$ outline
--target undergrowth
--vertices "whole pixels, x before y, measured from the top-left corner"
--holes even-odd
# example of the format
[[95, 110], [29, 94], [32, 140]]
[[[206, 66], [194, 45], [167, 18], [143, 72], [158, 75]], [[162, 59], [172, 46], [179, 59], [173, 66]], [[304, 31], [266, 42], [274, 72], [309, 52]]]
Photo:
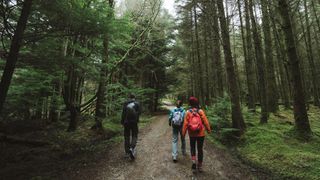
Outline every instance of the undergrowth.
[[[87, 120], [81, 123], [81, 124], [75, 132], [68, 132], [60, 128], [60, 130], [54, 130], [50, 136], [53, 143], [53, 148], [57, 150], [62, 150], [67, 155], [71, 155], [71, 154], [84, 152], [85, 153], [99, 151], [99, 149], [105, 148], [109, 144], [121, 142], [123, 139], [122, 133], [124, 129], [120, 123], [120, 117], [116, 116], [110, 118], [103, 121], [103, 131], [95, 131], [90, 129], [94, 121], [93, 119]], [[143, 116], [140, 118], [139, 127], [141, 128], [150, 122], [151, 118], [150, 116]]]
[[287, 110], [281, 109], [279, 113], [270, 115], [268, 124], [259, 124], [259, 114], [255, 114], [245, 113], [245, 119], [254, 126], [248, 128], [244, 136], [244, 141], [238, 148], [239, 154], [247, 161], [276, 174], [276, 176], [283, 178], [306, 179], [318, 179], [320, 176], [320, 154], [319, 156], [320, 138], [318, 135], [320, 131], [320, 123], [319, 121], [320, 117], [319, 108], [311, 107], [308, 113], [311, 126], [314, 133], [313, 137], [308, 141], [302, 141], [294, 135], [293, 131], [294, 127], [293, 128], [294, 120], [292, 110]]
[[[260, 112], [253, 113], [249, 112], [245, 109], [243, 111], [245, 121], [247, 125], [247, 130], [235, 148], [237, 153], [243, 161], [251, 165], [264, 170], [270, 174], [270, 178], [289, 179], [319, 179], [320, 175], [320, 156], [319, 152], [320, 142], [320, 110], [316, 107], [310, 106], [308, 113], [311, 127], [313, 132], [312, 138], [308, 141], [304, 141], [297, 137], [294, 132], [294, 119], [292, 110], [286, 110], [281, 107], [279, 112], [275, 114], [271, 114], [267, 124], [259, 124]], [[215, 133], [213, 133], [211, 137], [225, 144], [227, 140], [223, 130], [225, 128], [229, 129], [231, 120], [229, 111], [222, 110], [219, 115], [216, 111], [224, 107], [227, 107], [227, 101], [229, 100], [221, 99], [223, 101], [208, 109], [208, 115], [213, 127], [216, 128]], [[221, 116], [221, 112], [227, 113]]]

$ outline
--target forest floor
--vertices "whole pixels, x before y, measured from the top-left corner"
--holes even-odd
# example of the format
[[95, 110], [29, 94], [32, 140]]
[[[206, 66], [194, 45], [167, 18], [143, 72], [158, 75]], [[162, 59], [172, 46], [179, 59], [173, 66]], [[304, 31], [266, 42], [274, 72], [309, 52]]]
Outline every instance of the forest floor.
[[[172, 129], [168, 125], [168, 119], [167, 111], [162, 112], [151, 117], [143, 117], [137, 145], [137, 157], [134, 162], [124, 157], [123, 139], [121, 133], [122, 129], [117, 120], [108, 120], [104, 126], [108, 131], [107, 135], [99, 135], [88, 129], [90, 122], [84, 122], [75, 133], [71, 133], [65, 132], [61, 126], [61, 130], [50, 132], [58, 127], [53, 127], [31, 132], [25, 132], [24, 138], [31, 139], [49, 140], [53, 145], [37, 147], [19, 144], [0, 143], [0, 180], [15, 179], [31, 179], [35, 180], [58, 179], [74, 179], [78, 180], [109, 179], [195, 179], [267, 179], [268, 175], [255, 168], [246, 165], [229, 151], [213, 144], [212, 139], [208, 137], [205, 142], [204, 149], [204, 172], [200, 173], [192, 173], [191, 168], [190, 151], [188, 137], [186, 141], [188, 155], [184, 156], [180, 155], [177, 163], [173, 163], [171, 155], [171, 145]], [[115, 131], [110, 134], [109, 129], [113, 129]]]
[[308, 112], [308, 116], [313, 135], [310, 139], [306, 141], [295, 134], [294, 127], [294, 119], [292, 109], [284, 109], [284, 107], [280, 107], [280, 110], [274, 114], [270, 114], [269, 120], [267, 124], [259, 124], [260, 113], [249, 113], [244, 110], [244, 114], [247, 124], [247, 130], [242, 139], [241, 143], [236, 148], [237, 154], [245, 163], [260, 169], [262, 169], [266, 172], [272, 172], [273, 178], [280, 179], [319, 179], [320, 175], [320, 157], [319, 153], [320, 141], [320, 108], [310, 105]]
[[[7, 142], [0, 136], [0, 180], [20, 180], [31, 179], [35, 180], [68, 179], [84, 180], [107, 179], [218, 179], [318, 179], [320, 166], [319, 146], [320, 142], [320, 112], [318, 108], [311, 106], [308, 113], [314, 136], [307, 142], [301, 141], [290, 134], [294, 125], [292, 111], [281, 108], [277, 114], [272, 114], [268, 124], [259, 124], [259, 113], [244, 113], [248, 128], [246, 133], [239, 144], [229, 147], [221, 145], [214, 137], [214, 133], [206, 138], [204, 148], [204, 172], [194, 174], [191, 170], [190, 150], [187, 136], [186, 140], [188, 156], [179, 156], [177, 163], [173, 163], [171, 156], [171, 145], [172, 129], [168, 125], [168, 117], [167, 110], [151, 115], [142, 117], [139, 124], [140, 130], [137, 147], [137, 157], [134, 162], [124, 158], [124, 152], [122, 132], [122, 128], [119, 122], [119, 116], [104, 121], [105, 132], [97, 132], [90, 130], [93, 120], [83, 118], [76, 132], [66, 132], [67, 121], [62, 121], [57, 124], [47, 125], [33, 124], [40, 121], [28, 121], [0, 124], [0, 133], [25, 140], [49, 142], [50, 145], [37, 145]], [[213, 115], [207, 110], [208, 117]]]
[[[62, 174], [60, 178], [63, 179], [137, 179], [193, 179], [254, 179], [254, 176], [251, 171], [253, 169], [246, 166], [227, 152], [212, 145], [213, 144], [205, 140], [204, 151], [204, 172], [200, 173], [192, 173], [191, 168], [191, 161], [189, 155], [184, 156], [180, 155], [177, 163], [173, 163], [171, 155], [171, 129], [168, 125], [167, 115], [158, 115], [148, 126], [142, 129], [139, 135], [137, 147], [137, 156], [134, 162], [124, 157], [123, 143], [119, 143], [107, 149], [105, 155], [101, 157], [98, 161], [89, 163], [84, 166], [67, 173]], [[188, 139], [186, 139], [187, 145], [187, 152], [189, 152], [189, 148]]]

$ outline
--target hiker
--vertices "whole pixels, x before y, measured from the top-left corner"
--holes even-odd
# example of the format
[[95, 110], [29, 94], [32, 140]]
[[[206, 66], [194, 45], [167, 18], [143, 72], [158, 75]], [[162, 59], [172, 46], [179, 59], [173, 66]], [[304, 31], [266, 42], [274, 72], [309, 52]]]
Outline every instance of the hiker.
[[[185, 117], [182, 132], [182, 134], [184, 137], [188, 129], [188, 131], [190, 142], [191, 155], [192, 163], [192, 170], [195, 171], [198, 169], [199, 172], [202, 172], [203, 154], [203, 146], [205, 135], [205, 131], [206, 129], [209, 134], [211, 133], [211, 129], [207, 118], [204, 111], [203, 110], [199, 108], [199, 103], [198, 99], [194, 97], [190, 97], [189, 102], [190, 108], [186, 113]], [[196, 148], [198, 152], [198, 161], [196, 161]]]
[[[129, 100], [124, 103], [123, 108], [121, 122], [124, 128], [124, 137], [125, 141], [124, 142], [126, 157], [130, 157], [132, 160], [135, 159], [135, 149], [137, 141], [138, 135], [138, 129], [139, 117], [141, 113], [140, 107], [139, 103], [135, 100], [135, 96], [132, 94], [129, 95]], [[131, 142], [130, 139], [130, 134], [131, 136]]]
[[182, 155], [184, 155], [186, 154], [186, 150], [185, 139], [182, 135], [182, 128], [185, 112], [184, 108], [182, 107], [182, 103], [183, 104], [181, 100], [178, 100], [176, 103], [176, 108], [175, 108], [170, 111], [169, 120], [169, 126], [172, 126], [172, 158], [174, 163], [178, 162], [177, 161], [178, 151], [178, 142], [179, 136], [180, 134], [181, 143], [181, 147]]

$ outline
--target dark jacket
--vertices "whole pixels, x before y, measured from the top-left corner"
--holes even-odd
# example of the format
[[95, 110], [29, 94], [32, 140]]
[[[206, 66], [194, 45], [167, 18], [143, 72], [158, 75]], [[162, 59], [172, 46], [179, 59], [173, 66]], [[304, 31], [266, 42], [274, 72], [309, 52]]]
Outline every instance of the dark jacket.
[[136, 103], [135, 104], [134, 109], [135, 107], [136, 112], [138, 112], [136, 121], [138, 124], [139, 120], [139, 117], [141, 113], [141, 110], [139, 102], [138, 102], [135, 100], [131, 100], [133, 99], [126, 101], [123, 106], [122, 114], [121, 119], [121, 123], [123, 126], [127, 119], [127, 112], [126, 114], [127, 105], [132, 102]]

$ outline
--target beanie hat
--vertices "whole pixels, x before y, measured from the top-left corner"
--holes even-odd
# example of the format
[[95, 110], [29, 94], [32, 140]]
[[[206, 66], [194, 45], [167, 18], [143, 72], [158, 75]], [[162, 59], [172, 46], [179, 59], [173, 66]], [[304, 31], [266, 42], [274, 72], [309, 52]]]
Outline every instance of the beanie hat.
[[196, 107], [199, 106], [199, 102], [197, 98], [192, 96], [192, 97], [189, 98], [189, 103], [192, 107]]

